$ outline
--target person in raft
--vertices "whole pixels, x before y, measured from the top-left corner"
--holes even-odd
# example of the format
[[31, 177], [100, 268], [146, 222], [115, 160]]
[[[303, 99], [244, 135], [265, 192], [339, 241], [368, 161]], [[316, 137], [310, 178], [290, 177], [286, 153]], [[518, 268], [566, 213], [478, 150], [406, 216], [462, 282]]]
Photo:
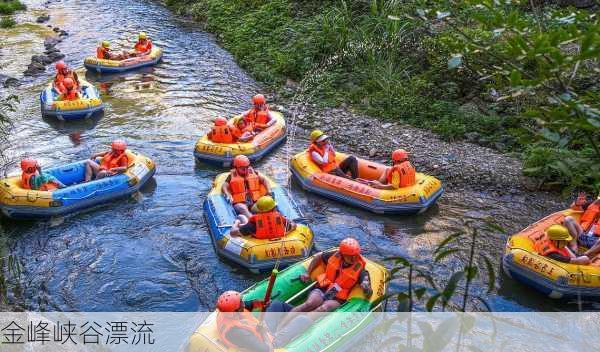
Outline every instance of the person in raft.
[[251, 121], [254, 126], [254, 130], [259, 131], [263, 130], [276, 122], [276, 120], [270, 112], [269, 107], [266, 103], [266, 97], [262, 94], [256, 94], [252, 99], [253, 108], [243, 113], [242, 116], [246, 121]]
[[535, 250], [539, 254], [561, 262], [576, 264], [586, 265], [590, 263], [589, 257], [585, 255], [581, 256], [577, 256], [569, 247], [568, 245], [573, 239], [568, 230], [565, 226], [555, 224], [548, 227], [545, 231], [546, 238], [543, 240], [535, 244]]
[[[244, 155], [237, 155], [233, 160], [233, 168], [227, 178], [222, 187], [222, 192], [227, 200], [231, 202], [237, 214], [243, 215], [247, 219], [251, 218], [252, 214], [249, 210], [259, 198], [265, 195], [271, 194], [270, 188], [264, 176], [253, 169], [250, 165], [250, 160]], [[244, 217], [239, 220], [244, 220]]]
[[58, 96], [57, 100], [61, 101], [70, 100], [76, 100], [80, 98], [79, 91], [75, 88], [75, 84], [71, 78], [65, 78], [63, 82], [63, 86], [65, 90], [65, 91]]
[[[241, 350], [267, 352], [273, 351], [274, 347], [286, 345], [294, 337], [312, 325], [313, 321], [308, 316], [296, 316], [282, 329], [277, 330], [285, 314], [266, 314], [262, 323], [251, 312], [255, 310], [262, 310], [265, 303], [259, 300], [249, 301], [243, 301], [241, 293], [234, 291], [226, 291], [220, 295], [217, 301], [218, 312], [216, 322], [220, 341], [228, 348], [234, 350]], [[291, 311], [293, 306], [284, 302], [273, 300], [266, 308], [266, 313], [286, 313]]]
[[302, 304], [292, 309], [292, 312], [328, 312], [336, 309], [345, 302], [354, 286], [358, 284], [362, 288], [364, 293], [368, 297], [372, 296], [372, 291], [369, 274], [366, 268], [366, 262], [361, 255], [361, 247], [357, 240], [353, 238], [346, 238], [340, 242], [339, 249], [335, 252], [321, 253], [316, 255], [309, 265], [307, 272], [300, 275], [299, 279], [305, 283], [311, 280], [310, 274], [318, 265], [322, 263], [326, 265], [325, 273], [320, 274], [317, 278], [317, 288], [311, 291], [307, 300]]
[[351, 155], [346, 158], [339, 164], [336, 160], [334, 147], [329, 141], [329, 137], [320, 130], [315, 130], [311, 132], [310, 137], [311, 143], [308, 149], [309, 155], [312, 161], [324, 172], [338, 176], [348, 178], [348, 172], [353, 180], [358, 177], [358, 161], [355, 157]]
[[222, 117], [218, 117], [214, 120], [214, 124], [209, 132], [207, 136], [210, 141], [217, 143], [232, 143], [236, 141], [236, 140], [233, 134], [226, 118]]
[[[99, 179], [115, 175], [126, 171], [128, 166], [129, 161], [125, 152], [127, 148], [127, 146], [125, 142], [121, 140], [116, 140], [111, 143], [111, 150], [94, 154], [86, 161], [85, 182], [88, 182], [93, 179]], [[99, 157], [103, 157], [100, 163], [95, 160]]]
[[64, 61], [60, 61], [55, 64], [56, 74], [53, 82], [53, 86], [59, 94], [64, 94], [67, 90], [64, 84], [65, 79], [71, 79], [74, 84], [74, 89], [77, 90], [79, 89], [79, 82], [77, 74], [70, 69], [65, 63]]
[[20, 164], [22, 172], [21, 177], [21, 185], [23, 189], [46, 191], [51, 191], [60, 188], [65, 188], [65, 185], [52, 175], [42, 172], [41, 166], [33, 159], [23, 159]]
[[570, 206], [574, 210], [583, 211], [578, 222], [571, 216], [565, 217], [564, 224], [569, 231], [570, 235], [575, 239], [571, 244], [571, 248], [576, 251], [579, 244], [589, 249], [583, 254], [591, 258], [600, 253], [600, 195], [594, 200], [588, 200], [585, 193], [580, 193], [578, 199]]
[[126, 58], [126, 56], [121, 53], [113, 53], [110, 48], [110, 42], [105, 40], [101, 42], [101, 46], [97, 47], [97, 52], [96, 56], [98, 59], [111, 60], [122, 60]]
[[271, 196], [263, 196], [256, 201], [251, 210], [254, 214], [248, 219], [242, 216], [242, 220], [236, 220], [231, 228], [230, 235], [235, 237], [251, 235], [258, 239], [275, 239], [283, 237], [287, 232], [295, 229], [297, 224], [287, 219], [276, 209], [277, 204]]
[[138, 40], [136, 43], [134, 47], [134, 51], [132, 52], [132, 56], [141, 56], [150, 54], [152, 50], [152, 43], [145, 32], [140, 32], [138, 36]]
[[382, 174], [378, 180], [373, 180], [357, 179], [360, 181], [372, 187], [380, 189], [387, 189], [389, 190], [412, 186], [416, 183], [416, 170], [409, 160], [409, 155], [407, 151], [403, 149], [398, 149], [393, 151], [391, 156], [392, 162], [392, 166], [386, 169]]

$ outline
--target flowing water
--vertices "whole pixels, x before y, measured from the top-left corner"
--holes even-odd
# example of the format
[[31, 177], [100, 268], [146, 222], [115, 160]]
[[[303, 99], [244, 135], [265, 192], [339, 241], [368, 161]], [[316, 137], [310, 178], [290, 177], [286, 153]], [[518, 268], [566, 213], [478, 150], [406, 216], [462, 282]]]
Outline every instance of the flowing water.
[[[61, 219], [32, 222], [2, 221], [6, 245], [5, 254], [18, 257], [21, 264], [20, 284], [9, 293], [9, 303], [30, 310], [95, 311], [195, 311], [212, 309], [219, 293], [228, 289], [241, 290], [261, 278], [216, 257], [209, 238], [201, 206], [214, 178], [221, 170], [195, 162], [192, 154], [195, 140], [204, 133], [216, 115], [230, 115], [248, 108], [249, 98], [261, 89], [212, 38], [195, 24], [178, 18], [160, 3], [137, 0], [112, 0], [108, 1], [62, 1], [54, 2], [28, 1], [29, 12], [16, 16], [19, 22], [33, 21], [44, 12], [52, 16], [49, 23], [68, 31], [69, 35], [58, 47], [66, 56], [66, 62], [84, 75], [82, 64], [84, 57], [93, 53], [99, 40], [108, 38], [114, 45], [130, 45], [139, 31], [144, 30], [165, 53], [162, 63], [155, 67], [127, 74], [100, 77], [87, 74], [88, 79], [96, 84], [108, 106], [103, 116], [83, 122], [67, 123], [41, 118], [38, 95], [52, 77], [52, 69], [34, 79], [21, 77], [30, 56], [43, 51], [42, 38], [50, 33], [46, 25], [23, 24], [12, 30], [0, 30], [0, 73], [23, 79], [20, 87], [4, 91], [18, 94], [21, 99], [10, 139], [9, 156], [17, 161], [26, 156], [34, 156], [45, 166], [86, 158], [94, 152], [104, 150], [113, 138], [123, 137], [130, 146], [155, 160], [158, 168], [154, 179], [132, 198]], [[561, 208], [559, 203], [550, 209], [541, 204], [530, 204], [525, 197], [453, 192], [450, 188], [436, 206], [422, 215], [409, 217], [372, 215], [304, 192], [292, 183], [289, 188], [312, 223], [318, 250], [330, 247], [349, 234], [359, 239], [367, 256], [377, 260], [396, 255], [406, 255], [430, 266], [430, 271], [444, 275], [457, 267], [453, 262], [440, 266], [432, 264], [431, 252], [439, 241], [462, 227], [461, 219], [480, 219], [490, 216], [511, 231], [520, 229], [543, 215]], [[496, 290], [487, 298], [495, 311], [547, 310], [574, 310], [577, 305], [549, 301], [539, 294], [500, 275]], [[286, 156], [301, 150], [306, 144], [305, 131], [298, 131], [299, 140], [290, 141], [257, 166], [281, 183], [289, 184]], [[498, 270], [506, 234], [486, 237], [483, 248], [496, 260]], [[406, 282], [397, 279], [390, 287], [394, 290], [405, 289]], [[600, 309], [591, 302], [588, 309]]]

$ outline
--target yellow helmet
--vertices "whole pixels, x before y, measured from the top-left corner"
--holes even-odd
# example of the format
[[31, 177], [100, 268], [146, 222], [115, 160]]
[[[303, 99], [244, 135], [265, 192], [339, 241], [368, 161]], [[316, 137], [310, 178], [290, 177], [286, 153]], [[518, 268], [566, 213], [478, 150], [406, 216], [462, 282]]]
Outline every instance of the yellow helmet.
[[102, 47], [107, 48], [110, 46], [110, 42], [105, 40], [103, 42], [102, 40], [102, 44], [101, 42]]
[[573, 239], [568, 230], [565, 226], [556, 224], [549, 226], [545, 231], [548, 236], [549, 240], [562, 241], [570, 241]]
[[253, 213], [254, 212], [267, 212], [272, 210], [276, 207], [276, 203], [272, 197], [270, 196], [261, 196], [257, 201], [252, 208]]
[[141, 39], [147, 39], [147, 34], [144, 32], [140, 32], [138, 38]]
[[320, 130], [313, 130], [310, 134], [310, 138], [311, 142], [315, 142], [315, 141], [319, 142], [324, 140], [328, 138], [328, 136], [324, 134], [324, 132]]

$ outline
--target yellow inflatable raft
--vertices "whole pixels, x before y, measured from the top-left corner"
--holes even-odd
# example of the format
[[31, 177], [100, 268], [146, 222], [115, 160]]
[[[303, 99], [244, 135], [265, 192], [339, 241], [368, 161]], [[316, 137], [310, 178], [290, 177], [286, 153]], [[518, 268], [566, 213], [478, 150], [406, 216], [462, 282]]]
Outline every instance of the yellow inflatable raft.
[[272, 191], [272, 195], [277, 204], [277, 210], [288, 219], [294, 220], [297, 224], [296, 229], [287, 233], [285, 237], [278, 239], [257, 239], [251, 236], [233, 237], [229, 235], [230, 229], [236, 218], [236, 214], [231, 204], [222, 194], [221, 189], [229, 173], [224, 173], [217, 176], [209, 193], [204, 203], [204, 214], [208, 223], [211, 238], [216, 251], [219, 255], [247, 268], [254, 273], [273, 269], [276, 259], [280, 258], [281, 265], [288, 265], [304, 258], [310, 254], [313, 244], [313, 234], [311, 230], [304, 222], [302, 214], [298, 206], [289, 195], [287, 191], [265, 176]]
[[535, 249], [535, 242], [545, 240], [544, 231], [553, 224], [561, 224], [566, 216], [571, 216], [578, 220], [583, 212], [568, 209], [550, 215], [509, 238], [506, 244], [505, 254], [503, 258], [503, 268], [506, 274], [518, 281], [531, 286], [551, 298], [573, 297], [578, 295], [596, 297], [600, 297], [600, 257], [593, 258], [591, 265], [579, 265], [560, 262], [538, 254]]
[[[312, 161], [306, 150], [294, 156], [291, 161], [290, 166], [292, 173], [304, 189], [321, 195], [377, 213], [404, 213], [409, 214], [423, 212], [433, 204], [443, 193], [441, 181], [434, 177], [421, 173], [417, 173], [415, 185], [392, 190], [385, 190], [377, 189], [353, 180], [322, 172], [320, 168]], [[364, 179], [375, 180], [385, 171], [386, 166], [357, 157], [359, 168], [359, 177]], [[336, 152], [336, 158], [339, 163], [346, 158], [346, 154]]]
[[[271, 114], [277, 119], [275, 123], [259, 133], [250, 141], [246, 142], [226, 143], [219, 143], [213, 142], [208, 138], [207, 134], [200, 138], [196, 144], [194, 154], [197, 159], [201, 161], [220, 165], [226, 167], [230, 166], [235, 155], [245, 155], [253, 162], [261, 159], [286, 140], [286, 124], [283, 116], [280, 112], [271, 111]], [[241, 115], [233, 118], [228, 121], [230, 125], [235, 124], [241, 117]]]
[[[312, 327], [302, 333], [284, 346], [275, 346], [277, 351], [301, 351], [314, 350], [318, 351], [343, 350], [348, 349], [354, 341], [367, 331], [368, 326], [375, 318], [372, 312], [383, 310], [382, 300], [387, 292], [388, 272], [384, 267], [366, 258], [367, 263], [366, 268], [370, 276], [373, 293], [370, 298], [365, 296], [362, 289], [357, 285], [351, 292], [347, 301], [343, 304], [332, 314], [327, 314], [316, 321]], [[311, 290], [311, 283], [304, 283], [297, 279], [302, 273], [306, 272], [313, 256], [298, 263], [279, 273], [275, 282], [272, 293], [272, 299], [286, 302], [292, 305], [301, 304], [307, 297]], [[188, 348], [188, 352], [213, 352], [230, 350], [221, 343], [216, 324], [216, 319], [218, 312], [214, 312], [203, 322], [190, 338]], [[268, 279], [249, 288], [242, 293], [244, 301], [263, 300], [268, 284]], [[325, 266], [322, 262], [311, 274], [312, 281], [325, 270]]]
[[124, 60], [118, 60], [100, 59], [95, 56], [90, 56], [84, 59], [84, 65], [88, 70], [100, 73], [118, 73], [136, 69], [143, 67], [154, 65], [160, 61], [162, 57], [162, 50], [155, 46], [151, 50], [150, 54], [136, 57], [129, 58]]

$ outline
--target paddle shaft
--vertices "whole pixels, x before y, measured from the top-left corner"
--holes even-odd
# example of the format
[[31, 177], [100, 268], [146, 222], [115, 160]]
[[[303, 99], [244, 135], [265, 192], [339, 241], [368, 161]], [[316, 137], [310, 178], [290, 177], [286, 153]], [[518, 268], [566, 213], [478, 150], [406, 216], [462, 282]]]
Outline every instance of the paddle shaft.
[[270, 302], [272, 291], [278, 274], [278, 270], [274, 268], [271, 273], [269, 280], [263, 303], [264, 303], [263, 306], [262, 311], [265, 312]]

